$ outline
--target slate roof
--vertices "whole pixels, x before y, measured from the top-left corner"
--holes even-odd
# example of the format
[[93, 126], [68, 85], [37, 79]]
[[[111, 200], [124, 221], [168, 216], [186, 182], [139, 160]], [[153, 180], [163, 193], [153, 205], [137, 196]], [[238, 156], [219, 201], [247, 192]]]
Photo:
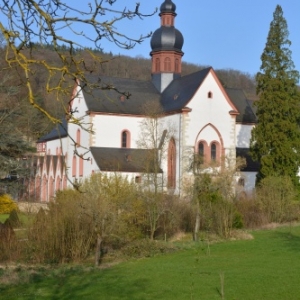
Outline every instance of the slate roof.
[[253, 161], [252, 157], [251, 157], [249, 148], [236, 148], [236, 157], [246, 158], [246, 166], [240, 171], [249, 172], [258, 172], [260, 164], [256, 161]]
[[62, 119], [62, 123], [61, 124], [57, 124], [49, 133], [43, 136], [37, 141], [38, 143], [46, 141], [53, 140], [65, 137], [67, 136], [68, 126], [66, 119]]
[[[178, 112], [187, 105], [201, 85], [204, 80], [212, 68], [210, 67], [194, 73], [173, 80], [169, 86], [160, 94], [153, 85], [151, 81], [144, 81], [131, 79], [121, 78], [102, 77], [98, 87], [104, 87], [108, 85], [121, 91], [130, 93], [130, 98], [121, 100], [121, 96], [116, 90], [103, 90], [96, 88], [91, 91], [84, 90], [84, 94], [89, 111], [94, 112], [117, 114], [122, 114], [145, 115], [145, 103], [155, 105], [160, 108], [166, 113]], [[256, 123], [255, 109], [253, 106], [253, 102], [247, 99], [242, 89], [225, 88], [225, 90], [231, 100], [240, 113], [236, 119], [237, 122], [246, 123]], [[97, 77], [93, 76], [87, 79], [91, 82], [96, 82]]]
[[[160, 94], [152, 83], [151, 81], [145, 81], [123, 78], [116, 78], [101, 76], [101, 81], [97, 83], [97, 77], [93, 76], [88, 77], [89, 82], [96, 83], [99, 88], [95, 88], [89, 91], [87, 87], [83, 88], [83, 91], [87, 106], [89, 111], [94, 112], [98, 112], [114, 114], [144, 115], [145, 115], [145, 104], [152, 103], [159, 106]], [[130, 93], [130, 97], [127, 99], [115, 90], [101, 90], [100, 87], [105, 87], [108, 85], [119, 90], [118, 91]]]
[[184, 40], [182, 33], [173, 26], [162, 26], [154, 32], [151, 39], [151, 47], [152, 51], [151, 54], [158, 51], [175, 51], [179, 53], [183, 53], [182, 52], [181, 50], [183, 46]]
[[210, 67], [194, 73], [178, 78], [172, 81], [170, 85], [163, 91], [161, 99], [161, 103], [165, 112], [179, 111], [184, 108], [194, 95], [208, 74], [212, 68]]
[[229, 88], [225, 88], [225, 90], [231, 100], [235, 106], [238, 110], [240, 114], [236, 116], [236, 122], [241, 123], [256, 123], [257, 121], [254, 108], [253, 106], [253, 102], [247, 99], [245, 94], [243, 90], [239, 89]]
[[[145, 103], [150, 104], [149, 103], [161, 108], [165, 113], [180, 111], [189, 102], [211, 69], [211, 67], [198, 72], [184, 76], [174, 80], [165, 90], [162, 94], [159, 93], [151, 81], [144, 81], [122, 78], [101, 77], [101, 80], [98, 84], [99, 87], [104, 87], [108, 85], [112, 87], [118, 88], [119, 91], [131, 93], [129, 99], [121, 100], [121, 96], [116, 90], [102, 90], [99, 88], [95, 88], [90, 91], [83, 87], [83, 91], [89, 111], [94, 112], [117, 114], [124, 114], [145, 115]], [[87, 80], [95, 83], [97, 78], [98, 77], [92, 76]]]
[[163, 13], [175, 13], [176, 9], [176, 5], [170, 0], [165, 0], [164, 3], [161, 4], [160, 8], [160, 12]]
[[144, 173], [155, 173], [155, 165], [158, 173], [162, 173], [162, 171], [158, 165], [159, 164], [154, 162], [153, 154], [155, 150], [142, 149], [122, 148], [91, 147], [91, 152], [98, 166], [101, 171], [131, 172]]

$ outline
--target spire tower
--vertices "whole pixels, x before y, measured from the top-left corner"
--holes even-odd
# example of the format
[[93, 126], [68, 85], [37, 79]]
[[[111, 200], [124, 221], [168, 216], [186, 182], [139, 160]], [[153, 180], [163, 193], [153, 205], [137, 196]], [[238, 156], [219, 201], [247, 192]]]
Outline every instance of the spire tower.
[[170, 0], [165, 0], [160, 9], [161, 27], [154, 32], [151, 39], [151, 48], [152, 50], [150, 54], [152, 58], [152, 80], [157, 89], [161, 92], [176, 78], [181, 77], [181, 62], [183, 54], [182, 49], [184, 40], [182, 34], [174, 26], [176, 14], [176, 5]]

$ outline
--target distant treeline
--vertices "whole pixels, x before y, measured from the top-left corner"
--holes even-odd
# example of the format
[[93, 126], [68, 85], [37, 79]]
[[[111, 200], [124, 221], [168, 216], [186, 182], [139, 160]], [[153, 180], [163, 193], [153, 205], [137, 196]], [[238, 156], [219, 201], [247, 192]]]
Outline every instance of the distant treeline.
[[[122, 55], [114, 55], [111, 53], [106, 53], [100, 49], [94, 49], [90, 48], [82, 49], [74, 48], [71, 50], [74, 55], [81, 55], [87, 63], [91, 60], [91, 56], [87, 54], [89, 51], [96, 55], [100, 55], [104, 62], [99, 70], [99, 74], [109, 76], [116, 77], [131, 78], [143, 80], [151, 80], [151, 59], [140, 56], [133, 57]], [[220, 80], [224, 87], [243, 89], [248, 97], [253, 100], [256, 99], [256, 89], [254, 76], [248, 73], [245, 73], [238, 70], [230, 69], [218, 69], [220, 70], [215, 70]], [[182, 76], [195, 72], [207, 67], [207, 65], [199, 65], [183, 62], [182, 67]], [[42, 46], [35, 44], [36, 48], [43, 48], [47, 53], [53, 51], [54, 49], [52, 45]], [[65, 51], [71, 51], [64, 45], [58, 50]]]

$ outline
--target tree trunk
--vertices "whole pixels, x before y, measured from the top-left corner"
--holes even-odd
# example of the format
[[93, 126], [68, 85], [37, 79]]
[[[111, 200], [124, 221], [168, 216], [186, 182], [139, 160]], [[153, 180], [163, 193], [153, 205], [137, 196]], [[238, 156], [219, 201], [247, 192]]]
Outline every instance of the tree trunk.
[[97, 239], [95, 251], [95, 265], [96, 267], [99, 266], [100, 262], [101, 250], [102, 238], [100, 234], [97, 234]]
[[200, 205], [198, 201], [197, 200], [196, 213], [196, 217], [194, 231], [193, 235], [193, 239], [194, 241], [198, 241], [198, 235], [200, 227]]
[[151, 226], [150, 233], [150, 240], [154, 240], [155, 230], [156, 232], [155, 227], [156, 226]]

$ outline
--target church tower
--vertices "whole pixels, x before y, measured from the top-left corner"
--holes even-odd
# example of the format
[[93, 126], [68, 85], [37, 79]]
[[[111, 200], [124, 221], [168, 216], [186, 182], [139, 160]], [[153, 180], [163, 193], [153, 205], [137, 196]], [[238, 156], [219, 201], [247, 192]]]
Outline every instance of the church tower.
[[154, 32], [151, 39], [151, 48], [152, 50], [150, 54], [152, 58], [152, 81], [159, 92], [163, 92], [166, 87], [176, 78], [181, 77], [181, 62], [183, 54], [182, 49], [184, 40], [182, 34], [174, 26], [176, 14], [176, 5], [170, 0], [165, 0], [160, 9], [161, 27]]

